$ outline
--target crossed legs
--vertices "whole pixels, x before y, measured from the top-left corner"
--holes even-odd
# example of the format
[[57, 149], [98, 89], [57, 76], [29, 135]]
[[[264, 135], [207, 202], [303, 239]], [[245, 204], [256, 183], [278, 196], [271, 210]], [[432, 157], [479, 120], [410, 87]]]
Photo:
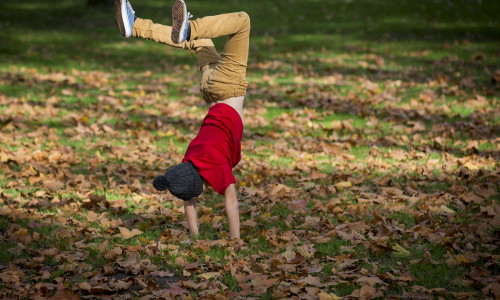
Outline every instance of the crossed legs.
[[191, 34], [190, 41], [196, 41], [202, 39], [211, 39], [224, 36], [228, 36], [221, 58], [215, 67], [206, 70], [202, 70], [201, 91], [206, 102], [215, 102], [229, 98], [243, 96], [245, 95], [248, 84], [246, 80], [246, 71], [248, 59], [250, 26], [250, 19], [247, 13], [243, 12], [238, 12], [213, 16], [209, 16], [199, 19], [190, 22], [191, 30]]
[[[195, 51], [202, 76], [200, 87], [205, 101], [211, 103], [226, 99], [245, 95], [248, 84], [246, 80], [246, 70], [248, 58], [250, 25], [250, 20], [248, 14], [239, 12], [206, 17], [190, 21], [191, 31], [190, 39], [180, 44], [175, 44], [171, 39], [172, 27], [155, 23], [150, 20], [137, 18], [133, 26], [133, 36], [150, 40], [177, 48]], [[211, 39], [223, 36], [228, 36], [223, 52], [220, 56], [217, 52]]]
[[132, 36], [142, 38], [167, 45], [176, 48], [195, 51], [200, 69], [201, 70], [207, 66], [218, 64], [220, 57], [215, 48], [211, 39], [200, 39], [193, 41], [186, 41], [180, 44], [173, 43], [171, 39], [171, 33], [173, 27], [151, 22], [153, 21], [146, 19], [137, 18], [134, 23]]

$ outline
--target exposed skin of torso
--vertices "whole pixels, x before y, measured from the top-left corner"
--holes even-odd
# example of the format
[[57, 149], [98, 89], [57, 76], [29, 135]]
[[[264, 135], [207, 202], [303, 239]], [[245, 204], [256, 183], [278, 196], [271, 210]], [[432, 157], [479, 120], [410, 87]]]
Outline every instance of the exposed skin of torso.
[[243, 109], [244, 97], [246, 96], [241, 96], [237, 97], [234, 97], [225, 99], [211, 104], [211, 106], [212, 106], [218, 103], [223, 103], [228, 105], [232, 107], [237, 111], [241, 118], [243, 123]]

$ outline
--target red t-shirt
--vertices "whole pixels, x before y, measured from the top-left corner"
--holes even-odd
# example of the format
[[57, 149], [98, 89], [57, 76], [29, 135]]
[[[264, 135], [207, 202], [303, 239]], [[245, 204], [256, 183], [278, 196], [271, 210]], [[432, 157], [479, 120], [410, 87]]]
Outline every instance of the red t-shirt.
[[232, 168], [236, 166], [241, 158], [241, 142], [243, 131], [243, 124], [240, 116], [235, 109], [228, 105], [223, 103], [219, 103], [212, 106], [204, 119], [198, 134], [190, 143], [183, 159], [183, 162], [192, 162], [200, 174], [214, 189], [218, 193], [223, 195], [227, 187], [231, 184], [236, 182], [235, 178], [232, 172]]

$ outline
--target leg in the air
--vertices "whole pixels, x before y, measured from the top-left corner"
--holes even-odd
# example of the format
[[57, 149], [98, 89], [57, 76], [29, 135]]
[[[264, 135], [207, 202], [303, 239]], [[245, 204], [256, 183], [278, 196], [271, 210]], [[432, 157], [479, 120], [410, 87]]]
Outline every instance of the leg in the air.
[[182, 43], [188, 41], [194, 41], [202, 39], [211, 39], [223, 36], [229, 36], [220, 60], [216, 67], [207, 70], [202, 74], [201, 87], [201, 91], [206, 102], [210, 103], [245, 95], [248, 84], [246, 80], [246, 70], [248, 59], [250, 24], [250, 17], [244, 12], [225, 14], [205, 17], [197, 20], [189, 21], [191, 15], [187, 10], [184, 0], [176, 0], [172, 9], [173, 24], [172, 27], [172, 40], [176, 43]]
[[248, 60], [250, 25], [250, 17], [244, 12], [240, 12], [207, 17], [195, 20], [190, 22], [191, 31], [190, 38], [191, 42], [207, 38], [215, 38], [223, 36], [228, 36], [220, 61], [210, 74], [202, 77], [201, 90], [206, 102], [215, 102], [226, 99], [235, 97], [244, 96], [248, 87], [248, 83], [246, 80], [246, 71]]
[[211, 39], [202, 39], [191, 41], [185, 41], [179, 44], [173, 43], [171, 37], [172, 27], [160, 24], [154, 23], [150, 20], [137, 18], [133, 27], [133, 36], [135, 37], [142, 38], [164, 44], [176, 48], [195, 51], [197, 57], [200, 70], [204, 69], [208, 65], [214, 65], [218, 63], [220, 59], [220, 57], [215, 48]]
[[200, 70], [207, 65], [216, 64], [221, 59], [215, 48], [211, 39], [202, 39], [191, 41], [185, 41], [179, 44], [173, 43], [171, 37], [172, 27], [160, 24], [154, 23], [150, 20], [146, 19], [137, 18], [133, 27], [133, 36], [135, 37], [142, 38], [164, 44], [176, 48], [195, 51], [199, 64]]
[[[191, 32], [190, 37], [190, 41], [193, 41], [203, 39], [211, 39], [224, 36], [228, 36], [228, 39], [225, 45], [223, 53], [221, 54], [222, 58], [220, 64], [231, 64], [238, 68], [247, 68], [249, 45], [250, 23], [250, 19], [247, 13], [243, 12], [239, 12], [237, 13], [232, 13], [206, 17], [196, 20], [190, 21]], [[224, 62], [223, 60], [228, 60]]]
[[196, 52], [200, 70], [208, 68], [205, 66], [213, 66], [218, 63], [220, 57], [215, 48], [213, 42], [209, 39], [200, 39], [193, 41], [187, 41], [180, 43], [173, 43], [171, 38], [172, 32], [172, 27], [154, 23], [150, 20], [146, 19], [137, 18], [129, 0], [115, 0], [114, 3], [115, 14], [121, 33], [123, 37], [135, 37], [142, 38], [165, 44], [172, 47], [188, 50], [192, 50]]
[[225, 14], [213, 16], [209, 16], [191, 21], [188, 20], [191, 15], [187, 11], [183, 0], [176, 0], [172, 10], [173, 22], [171, 33], [171, 40], [175, 43], [181, 45], [186, 41], [193, 41], [203, 39], [212, 39], [224, 36], [228, 37], [222, 56], [242, 67], [246, 68], [248, 59], [250, 24], [250, 19], [247, 13], [243, 12]]
[[205, 46], [209, 47], [213, 46], [212, 40], [206, 39], [201, 39], [194, 42], [186, 41], [179, 44], [173, 43], [171, 39], [171, 35], [172, 27], [156, 23], [153, 23], [153, 20], [137, 18], [134, 23], [133, 28], [132, 36], [149, 40], [151, 40], [158, 43], [162, 43], [172, 47], [185, 49], [188, 50], [196, 50], [196, 48]]

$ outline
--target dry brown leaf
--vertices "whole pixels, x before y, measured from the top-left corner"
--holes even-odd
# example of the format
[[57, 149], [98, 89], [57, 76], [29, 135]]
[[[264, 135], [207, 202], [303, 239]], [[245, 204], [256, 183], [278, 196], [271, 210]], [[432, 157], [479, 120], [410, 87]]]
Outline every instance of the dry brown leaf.
[[57, 293], [52, 297], [48, 298], [48, 300], [79, 300], [81, 299], [79, 295], [74, 293], [73, 290], [68, 289], [61, 285], [58, 288]]
[[303, 256], [307, 259], [310, 259], [314, 257], [315, 249], [310, 245], [305, 244], [307, 245], [298, 246], [296, 250]]
[[120, 291], [127, 290], [133, 285], [134, 281], [125, 281], [119, 280], [114, 283], [110, 285], [110, 289], [111, 288], [116, 291]]
[[90, 222], [96, 222], [98, 220], [98, 216], [95, 212], [91, 211], [88, 211], [87, 214], [87, 221]]
[[322, 285], [320, 278], [318, 277], [312, 276], [310, 275], [305, 278], [299, 280], [299, 282], [304, 283], [308, 285], [314, 286], [320, 288], [321, 288], [325, 285], [323, 283]]
[[135, 228], [130, 231], [130, 230], [124, 227], [118, 227], [118, 228], [120, 232], [121, 237], [127, 240], [130, 239], [135, 236], [142, 234], [143, 232]]
[[359, 299], [362, 300], [368, 300], [373, 299], [377, 297], [377, 290], [373, 287], [369, 285], [363, 285], [360, 290], [360, 294]]
[[500, 284], [496, 282], [492, 282], [482, 290], [483, 295], [486, 296], [493, 296], [497, 299], [499, 299], [500, 297]]
[[59, 250], [56, 248], [52, 248], [48, 249], [40, 251], [40, 253], [42, 256], [49, 257], [53, 257], [59, 254]]
[[383, 285], [384, 283], [380, 278], [373, 276], [362, 276], [356, 280], [356, 283], [358, 283], [361, 285], [368, 285], [373, 287], [377, 284]]
[[91, 292], [89, 291], [93, 288], [92, 287], [88, 282], [83, 282], [79, 284], [79, 288], [82, 290], [89, 292]]
[[116, 247], [108, 251], [104, 254], [104, 256], [106, 259], [114, 261], [115, 260], [122, 255], [123, 252], [121, 248], [120, 247]]
[[184, 287], [190, 288], [195, 290], [199, 289], [200, 285], [200, 284], [193, 282], [195, 281], [189, 280], [187, 281], [181, 281], [181, 285]]
[[23, 272], [18, 270], [14, 270], [12, 271], [7, 271], [0, 273], [0, 280], [4, 283], [17, 283], [21, 281], [24, 277], [25, 276]]

